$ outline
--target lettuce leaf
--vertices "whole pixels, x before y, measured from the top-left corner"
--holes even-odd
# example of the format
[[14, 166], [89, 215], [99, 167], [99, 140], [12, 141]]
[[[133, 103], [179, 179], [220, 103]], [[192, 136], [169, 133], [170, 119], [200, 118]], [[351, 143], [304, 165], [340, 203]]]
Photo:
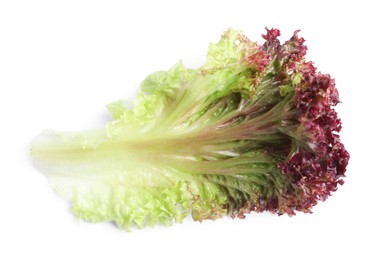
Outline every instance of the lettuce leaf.
[[318, 73], [312, 63], [305, 61], [306, 46], [303, 39], [295, 33], [290, 40], [281, 45], [277, 37], [281, 34], [275, 29], [267, 30], [263, 46], [251, 41], [239, 32], [231, 29], [223, 34], [221, 40], [209, 47], [206, 64], [196, 70], [186, 68], [180, 60], [170, 70], [156, 72], [146, 77], [133, 103], [121, 100], [108, 105], [108, 110], [113, 114], [113, 120], [100, 130], [67, 133], [49, 130], [42, 133], [34, 140], [31, 150], [32, 156], [37, 166], [47, 177], [51, 187], [72, 203], [73, 212], [80, 218], [93, 222], [113, 221], [126, 230], [136, 227], [141, 228], [159, 223], [168, 226], [182, 221], [190, 212], [195, 220], [216, 219], [226, 215], [244, 218], [246, 213], [266, 211], [292, 215], [297, 211], [309, 212], [318, 201], [325, 200], [341, 183], [350, 156], [341, 143], [338, 134], [342, 125], [333, 107], [339, 102], [334, 81], [329, 75]]

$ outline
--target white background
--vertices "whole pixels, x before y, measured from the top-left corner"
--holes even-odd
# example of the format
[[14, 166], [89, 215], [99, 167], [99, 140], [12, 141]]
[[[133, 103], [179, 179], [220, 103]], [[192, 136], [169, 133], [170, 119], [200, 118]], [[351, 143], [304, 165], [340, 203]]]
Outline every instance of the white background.
[[[28, 1], [0, 1], [0, 244], [0, 259], [239, 259], [373, 259], [373, 201], [374, 197], [373, 142], [373, 130], [370, 126], [373, 119], [373, 29], [369, 25], [374, 23], [370, 1], [234, 1], [115, 1]], [[314, 208], [314, 214], [300, 214], [292, 218], [267, 214], [251, 214], [245, 221], [227, 218], [213, 222], [196, 223], [189, 219], [170, 228], [159, 227], [128, 233], [108, 223], [94, 224], [78, 221], [69, 210], [70, 205], [50, 189], [43, 175], [33, 168], [28, 152], [31, 140], [44, 128], [64, 130], [81, 130], [101, 127], [110, 117], [104, 106], [117, 99], [133, 97], [141, 81], [147, 74], [170, 67], [181, 57], [187, 66], [196, 68], [204, 63], [208, 43], [217, 41], [221, 33], [229, 27], [243, 30], [250, 39], [261, 42], [265, 26], [279, 28], [282, 33], [281, 40], [287, 40], [299, 28], [309, 48], [307, 57], [323, 72], [330, 73], [336, 80], [342, 102], [337, 108], [344, 124], [341, 136], [352, 156], [347, 172], [346, 183], [330, 199]]]

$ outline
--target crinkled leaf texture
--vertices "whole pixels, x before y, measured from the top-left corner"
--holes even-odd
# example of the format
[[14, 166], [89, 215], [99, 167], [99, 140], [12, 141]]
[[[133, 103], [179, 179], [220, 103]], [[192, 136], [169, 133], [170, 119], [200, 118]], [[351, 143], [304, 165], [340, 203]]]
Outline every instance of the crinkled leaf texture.
[[238, 31], [227, 30], [218, 43], [210, 45], [205, 65], [196, 70], [185, 68], [180, 61], [168, 71], [160, 71], [146, 77], [133, 103], [121, 100], [107, 106], [114, 119], [101, 130], [71, 133], [52, 131], [45, 131], [35, 139], [32, 145], [32, 155], [36, 164], [47, 177], [51, 186], [59, 193], [71, 202], [74, 213], [80, 218], [93, 222], [113, 221], [123, 228], [152, 226], [158, 223], [168, 225], [182, 221], [190, 212], [195, 220], [214, 219], [227, 215], [244, 218], [245, 214], [254, 211], [260, 212], [266, 210], [276, 213], [293, 215], [295, 211], [309, 212], [318, 201], [326, 199], [341, 183], [350, 156], [340, 142], [338, 134], [342, 125], [333, 108], [338, 102], [338, 95], [334, 81], [326, 74], [317, 73], [312, 63], [305, 61], [306, 47], [302, 38], [295, 33], [290, 40], [281, 45], [277, 38], [280, 33], [275, 29], [267, 30], [263, 46], [251, 41]]

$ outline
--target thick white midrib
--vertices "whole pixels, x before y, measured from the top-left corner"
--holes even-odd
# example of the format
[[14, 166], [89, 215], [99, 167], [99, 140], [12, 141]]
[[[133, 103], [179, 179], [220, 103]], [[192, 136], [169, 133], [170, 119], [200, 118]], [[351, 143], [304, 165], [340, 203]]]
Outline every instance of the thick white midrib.
[[52, 131], [45, 132], [38, 136], [34, 141], [31, 148], [31, 154], [35, 164], [45, 175], [62, 175], [79, 178], [83, 176], [91, 179], [97, 177], [107, 176], [113, 174], [118, 175], [125, 174], [129, 172], [136, 172], [142, 169], [155, 167], [166, 168], [170, 167], [176, 160], [194, 155], [196, 144], [187, 139], [179, 138], [173, 138], [167, 135], [152, 138], [151, 135], [147, 137], [141, 136], [127, 139], [123, 138], [109, 138], [104, 130], [87, 132], [67, 133]]

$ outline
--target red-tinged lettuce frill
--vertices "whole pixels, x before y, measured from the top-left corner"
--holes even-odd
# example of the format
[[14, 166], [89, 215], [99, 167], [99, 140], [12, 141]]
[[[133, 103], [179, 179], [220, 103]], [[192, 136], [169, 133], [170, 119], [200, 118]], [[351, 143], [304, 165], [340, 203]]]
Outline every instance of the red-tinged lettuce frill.
[[332, 108], [339, 102], [338, 95], [334, 82], [328, 75], [320, 74], [316, 74], [313, 69], [303, 73], [303, 79], [297, 88], [295, 98], [295, 105], [300, 112], [298, 120], [308, 136], [305, 143], [297, 144], [297, 150], [291, 154], [287, 160], [278, 165], [281, 172], [292, 176], [293, 183], [296, 188], [303, 190], [299, 201], [293, 206], [296, 210], [309, 212], [311, 208], [316, 205], [319, 200], [324, 201], [332, 192], [337, 190], [338, 184], [342, 185], [345, 182], [342, 180], [349, 160], [349, 155], [340, 141], [338, 133], [341, 128], [341, 122], [337, 115], [336, 111]]
[[304, 44], [304, 38], [299, 38], [296, 31], [292, 38], [280, 48], [278, 38], [279, 30], [271, 29], [264, 38], [268, 41], [262, 46], [279, 61], [281, 68], [277, 77], [281, 81], [280, 85], [290, 80], [290, 75], [299, 77], [299, 82], [294, 83], [295, 87], [293, 100], [294, 111], [296, 111], [295, 124], [300, 124], [291, 135], [293, 144], [289, 155], [286, 160], [277, 165], [283, 175], [291, 176], [292, 188], [279, 198], [277, 202], [269, 202], [269, 209], [273, 211], [275, 206], [279, 214], [286, 213], [290, 215], [294, 215], [294, 210], [306, 212], [311, 212], [311, 208], [316, 205], [318, 201], [324, 201], [333, 192], [337, 190], [338, 184], [343, 185], [343, 179], [349, 159], [349, 154], [340, 141], [338, 133], [341, 129], [341, 122], [333, 108], [339, 101], [339, 96], [334, 81], [329, 75], [318, 73], [312, 63], [303, 61], [307, 48]]

